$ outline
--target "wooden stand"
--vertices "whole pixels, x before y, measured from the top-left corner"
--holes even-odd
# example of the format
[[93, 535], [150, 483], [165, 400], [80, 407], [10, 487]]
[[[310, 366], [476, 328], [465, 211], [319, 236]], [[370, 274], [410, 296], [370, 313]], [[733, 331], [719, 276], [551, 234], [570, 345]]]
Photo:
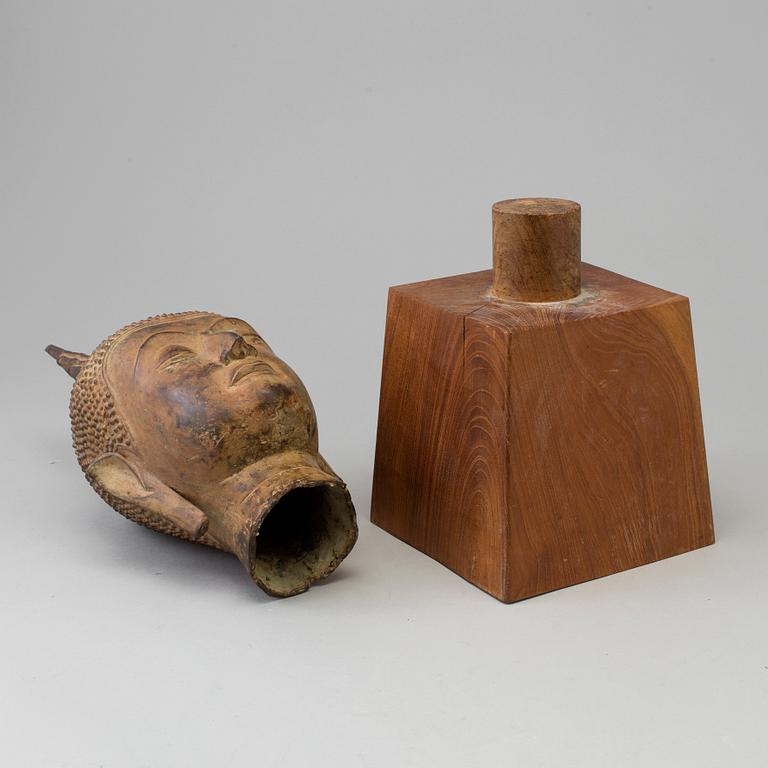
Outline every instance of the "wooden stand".
[[493, 206], [494, 270], [394, 287], [389, 292], [372, 507], [372, 521], [504, 602], [510, 602], [689, 551], [713, 543], [714, 537], [688, 299], [580, 262], [580, 206], [565, 200], [531, 199], [500, 202]]

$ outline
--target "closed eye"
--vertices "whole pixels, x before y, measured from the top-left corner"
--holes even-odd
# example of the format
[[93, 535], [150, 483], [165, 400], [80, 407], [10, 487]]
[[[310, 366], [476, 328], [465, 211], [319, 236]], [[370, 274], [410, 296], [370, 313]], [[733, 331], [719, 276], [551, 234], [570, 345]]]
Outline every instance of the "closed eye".
[[159, 357], [157, 368], [160, 370], [166, 370], [183, 363], [190, 362], [195, 358], [195, 353], [189, 348], [181, 346], [170, 346], [163, 350]]

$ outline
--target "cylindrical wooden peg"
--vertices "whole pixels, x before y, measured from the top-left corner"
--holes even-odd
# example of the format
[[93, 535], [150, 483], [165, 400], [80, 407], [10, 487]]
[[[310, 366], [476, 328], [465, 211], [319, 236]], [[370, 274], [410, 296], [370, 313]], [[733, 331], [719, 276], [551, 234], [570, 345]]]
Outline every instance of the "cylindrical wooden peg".
[[581, 282], [580, 257], [580, 205], [570, 200], [542, 198], [526, 198], [496, 202], [492, 209], [493, 233], [493, 295], [500, 300], [528, 302], [558, 301], [574, 297], [580, 293]]

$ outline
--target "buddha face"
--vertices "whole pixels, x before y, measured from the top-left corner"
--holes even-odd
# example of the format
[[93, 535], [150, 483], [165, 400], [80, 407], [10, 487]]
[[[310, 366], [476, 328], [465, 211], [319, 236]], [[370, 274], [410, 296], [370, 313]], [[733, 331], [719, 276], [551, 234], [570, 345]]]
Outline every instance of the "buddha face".
[[204, 313], [165, 318], [128, 332], [113, 345], [105, 362], [105, 374], [119, 412], [129, 429], [133, 449], [155, 473], [176, 490], [193, 492], [196, 485], [221, 480], [270, 455], [290, 450], [317, 451], [315, 413], [304, 386], [294, 372], [276, 356], [258, 333], [243, 320]]

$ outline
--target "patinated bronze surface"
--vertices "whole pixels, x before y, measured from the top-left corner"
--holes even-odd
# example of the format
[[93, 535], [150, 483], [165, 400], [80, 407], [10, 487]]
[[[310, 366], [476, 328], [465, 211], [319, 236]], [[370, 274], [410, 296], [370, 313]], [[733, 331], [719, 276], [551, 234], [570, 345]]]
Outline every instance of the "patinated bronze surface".
[[89, 356], [50, 346], [46, 349], [75, 380], [70, 406], [75, 451], [81, 466], [98, 495], [125, 517], [158, 531], [232, 552], [239, 558], [254, 581], [272, 596], [289, 596], [305, 591], [313, 582], [330, 574], [350, 551], [357, 538], [355, 511], [346, 486], [319, 454], [316, 418], [309, 396], [295, 372], [275, 355], [258, 333], [242, 320], [204, 312], [158, 316], [127, 326], [107, 339]]

